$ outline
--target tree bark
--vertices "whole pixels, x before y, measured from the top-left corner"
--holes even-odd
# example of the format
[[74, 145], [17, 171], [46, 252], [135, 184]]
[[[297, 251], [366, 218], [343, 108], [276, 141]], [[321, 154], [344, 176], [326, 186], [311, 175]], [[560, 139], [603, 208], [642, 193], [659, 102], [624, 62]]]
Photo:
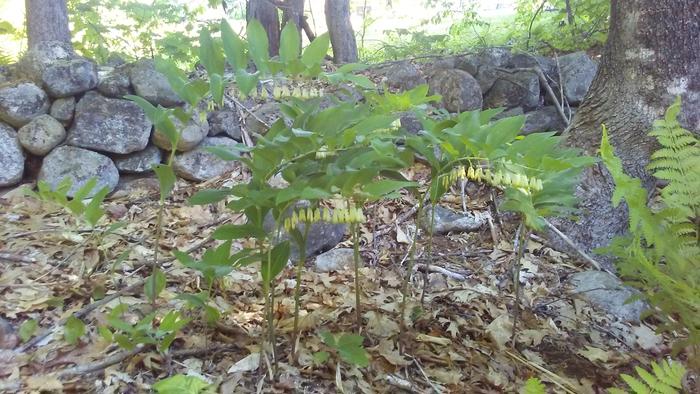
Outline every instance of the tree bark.
[[277, 8], [271, 0], [248, 0], [246, 7], [246, 20], [256, 19], [261, 22], [267, 33], [269, 44], [269, 52], [270, 56], [274, 56], [279, 53], [280, 33], [281, 31], [279, 18]]
[[281, 8], [283, 13], [282, 24], [283, 28], [287, 22], [292, 21], [295, 25], [300, 33], [303, 25], [303, 21], [305, 2], [304, 0], [287, 0]]
[[[683, 102], [680, 123], [689, 130], [700, 135], [700, 37], [700, 2], [696, 0], [612, 0], [610, 32], [598, 72], [581, 106], [576, 113], [572, 127], [566, 137], [566, 145], [580, 148], [590, 155], [596, 155], [601, 140], [601, 124], [606, 124], [610, 140], [629, 175], [641, 178], [648, 191], [654, 186], [654, 180], [645, 169], [651, 154], [657, 147], [655, 140], [647, 135], [654, 120], [662, 117], [667, 108], [679, 94]], [[576, 191], [580, 209], [577, 222], [564, 219], [557, 220], [559, 227], [587, 252], [608, 245], [612, 238], [626, 232], [628, 228], [627, 208], [624, 204], [615, 209], [610, 202], [615, 185], [603, 164], [597, 164], [585, 172]], [[601, 258], [606, 268], [612, 268], [610, 259]]]
[[26, 20], [27, 25], [28, 47], [31, 48], [35, 47], [38, 43], [48, 41], [58, 41], [71, 44], [71, 36], [69, 26], [67, 8], [65, 0], [25, 0]]
[[358, 61], [358, 54], [356, 40], [350, 19], [349, 0], [325, 0], [325, 15], [330, 37], [335, 63], [349, 63]]

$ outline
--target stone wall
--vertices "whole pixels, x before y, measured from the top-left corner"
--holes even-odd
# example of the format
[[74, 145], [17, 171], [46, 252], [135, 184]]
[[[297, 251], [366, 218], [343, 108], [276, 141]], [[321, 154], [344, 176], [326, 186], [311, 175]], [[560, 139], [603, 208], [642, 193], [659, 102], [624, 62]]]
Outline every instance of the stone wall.
[[[74, 182], [70, 196], [89, 179], [96, 176], [99, 185], [114, 189], [121, 174], [139, 174], [151, 171], [151, 166], [161, 162], [170, 146], [166, 138], [154, 127], [139, 106], [123, 97], [128, 94], [139, 95], [155, 105], [173, 107], [185, 105], [150, 60], [141, 60], [134, 63], [99, 66], [90, 60], [78, 56], [69, 48], [60, 43], [44, 43], [28, 52], [13, 71], [0, 67], [0, 187], [16, 185], [26, 179], [33, 162], [39, 163], [37, 178], [55, 186], [67, 176]], [[526, 113], [525, 133], [563, 129], [567, 125], [544, 92], [536, 74], [525, 70], [539, 66], [555, 90], [573, 108], [581, 102], [598, 67], [585, 53], [574, 53], [554, 59], [520, 54], [514, 55], [504, 48], [490, 48], [474, 54], [442, 58], [429, 63], [398, 62], [375, 70], [390, 88], [404, 90], [427, 82], [432, 93], [443, 95], [441, 106], [448, 111], [455, 112], [486, 108], [505, 107], [504, 116]], [[180, 124], [182, 134], [173, 166], [180, 177], [193, 181], [203, 181], [230, 171], [234, 163], [223, 161], [202, 148], [210, 146], [231, 146], [241, 139], [241, 127], [260, 133], [264, 132], [255, 117], [240, 119], [237, 111], [226, 109], [209, 113], [205, 120], [196, 119], [185, 125]], [[278, 104], [270, 102], [248, 108], [259, 117], [272, 120], [279, 116]], [[421, 125], [408, 114], [400, 119], [407, 132], [417, 132]]]

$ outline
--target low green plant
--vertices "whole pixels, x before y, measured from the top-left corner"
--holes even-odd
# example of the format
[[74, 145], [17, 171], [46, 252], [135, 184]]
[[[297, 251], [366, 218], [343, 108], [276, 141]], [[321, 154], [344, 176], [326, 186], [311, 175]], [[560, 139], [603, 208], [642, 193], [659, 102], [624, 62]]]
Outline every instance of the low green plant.
[[520, 391], [521, 394], [546, 394], [546, 388], [539, 378], [535, 377], [531, 377], [526, 381], [524, 386]]
[[131, 323], [121, 318], [129, 309], [128, 305], [124, 304], [120, 304], [111, 310], [106, 319], [106, 325], [98, 327], [98, 331], [101, 337], [109, 342], [115, 342], [121, 347], [127, 350], [132, 350], [138, 345], [156, 345], [159, 351], [164, 352], [169, 348], [179, 331], [189, 323], [190, 319], [183, 317], [179, 311], [170, 311], [163, 316], [158, 316], [157, 312], [152, 312], [148, 314], [135, 323]]
[[163, 394], [195, 394], [216, 393], [215, 387], [199, 377], [189, 375], [177, 374], [158, 381], [152, 387], [156, 393]]
[[[639, 377], [635, 377], [625, 374], [620, 375], [633, 394], [647, 394], [652, 393], [675, 394], [681, 392], [682, 388], [682, 380], [686, 372], [686, 370], [682, 364], [672, 361], [664, 360], [659, 364], [652, 362], [652, 373], [640, 367], [634, 367]], [[626, 394], [626, 391], [616, 388], [611, 388], [607, 390], [611, 394]]]
[[676, 351], [688, 345], [694, 348], [693, 363], [698, 363], [698, 346], [700, 342], [700, 272], [697, 258], [700, 254], [698, 210], [700, 199], [697, 192], [700, 188], [700, 148], [697, 138], [688, 131], [681, 128], [676, 119], [680, 110], [680, 99], [666, 110], [664, 118], [655, 122], [651, 135], [656, 137], [661, 147], [651, 158], [650, 169], [655, 177], [669, 182], [660, 195], [662, 206], [654, 210], [647, 205], [648, 195], [640, 180], [629, 176], [624, 173], [621, 161], [615, 155], [604, 126], [600, 150], [600, 155], [615, 183], [615, 190], [612, 197], [613, 206], [618, 206], [624, 199], [629, 212], [629, 234], [615, 239], [602, 251], [611, 253], [618, 258], [617, 264], [624, 279], [641, 290], [644, 296], [658, 311], [653, 314], [664, 322], [658, 330], [680, 333], [687, 332], [687, 338], [678, 341], [673, 347]]
[[359, 367], [365, 367], [369, 365], [369, 355], [363, 345], [364, 337], [358, 335], [346, 333], [341, 333], [335, 334], [325, 331], [320, 334], [324, 344], [329, 348], [330, 352], [326, 351], [321, 351], [317, 352], [313, 355], [314, 361], [318, 364], [326, 363], [332, 355], [339, 361]]
[[[37, 184], [37, 191], [35, 192], [25, 187], [24, 193], [28, 195], [44, 201], [48, 201], [56, 204], [66, 209], [75, 217], [85, 222], [92, 227], [96, 226], [105, 213], [102, 207], [105, 198], [109, 192], [109, 188], [105, 186], [96, 190], [98, 186], [98, 181], [95, 177], [90, 179], [69, 197], [68, 195], [73, 186], [73, 182], [70, 178], [66, 177], [53, 188], [45, 181], [39, 180]], [[89, 203], [84, 201], [89, 198]]]

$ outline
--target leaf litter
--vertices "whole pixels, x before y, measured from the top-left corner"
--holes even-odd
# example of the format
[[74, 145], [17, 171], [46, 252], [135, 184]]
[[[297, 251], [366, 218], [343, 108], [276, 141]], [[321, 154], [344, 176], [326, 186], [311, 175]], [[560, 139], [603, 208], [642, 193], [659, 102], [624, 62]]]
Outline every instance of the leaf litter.
[[[107, 393], [149, 391], [157, 381], [176, 374], [202, 377], [220, 392], [235, 393], [337, 392], [364, 393], [398, 390], [417, 393], [518, 392], [530, 377], [537, 376], [554, 392], [592, 393], [619, 383], [619, 375], [670, 351], [667, 338], [655, 334], [652, 327], [619, 322], [566, 293], [566, 277], [587, 267], [538, 241], [529, 240], [520, 273], [520, 311], [513, 344], [513, 241], [517, 222], [507, 215], [500, 216], [498, 240], [487, 227], [476, 233], [454, 233], [433, 237], [433, 256], [426, 256], [427, 234], [419, 233], [415, 269], [410, 276], [406, 315], [400, 316], [408, 249], [416, 232], [415, 215], [404, 216], [418, 203], [412, 195], [367, 205], [369, 222], [362, 228], [361, 251], [365, 265], [361, 270], [364, 348], [370, 353], [369, 367], [363, 368], [332, 362], [318, 365], [313, 356], [324, 349], [322, 331], [355, 333], [353, 269], [327, 273], [313, 271], [310, 257], [303, 275], [297, 364], [290, 358], [294, 303], [294, 269], [287, 267], [275, 289], [278, 364], [274, 382], [269, 381], [271, 361], [259, 349], [264, 335], [264, 307], [256, 267], [237, 268], [217, 284], [209, 303], [221, 313], [218, 322], [207, 325], [201, 310], [186, 309], [177, 294], [202, 292], [204, 284], [197, 274], [168, 257], [173, 250], [191, 250], [195, 258], [215, 242], [208, 238], [221, 223], [242, 223], [245, 219], [226, 210], [223, 203], [206, 206], [188, 206], [186, 200], [198, 190], [245, 182], [246, 175], [240, 171], [231, 176], [214, 179], [198, 186], [179, 181], [165, 208], [161, 261], [167, 276], [167, 287], [157, 300], [159, 310], [183, 309], [191, 321], [176, 337], [169, 351], [162, 353], [149, 346], [125, 351], [98, 334], [113, 308], [122, 303], [131, 306], [124, 319], [134, 322], [153, 311], [142, 287], [153, 257], [157, 196], [150, 183], [140, 178], [105, 201], [107, 215], [97, 230], [121, 221], [123, 225], [113, 232], [97, 234], [54, 205], [25, 197], [18, 187], [0, 197], [0, 391], [95, 391]], [[77, 312], [87, 332], [72, 346], [63, 336], [65, 321]], [[489, 193], [481, 187], [468, 195], [467, 208], [476, 212], [489, 212]], [[19, 340], [22, 324], [34, 319], [43, 338], [30, 346]], [[459, 192], [446, 196], [442, 204], [461, 210]], [[412, 172], [418, 179], [426, 174], [419, 164]], [[244, 241], [232, 245], [235, 250], [247, 245]]]

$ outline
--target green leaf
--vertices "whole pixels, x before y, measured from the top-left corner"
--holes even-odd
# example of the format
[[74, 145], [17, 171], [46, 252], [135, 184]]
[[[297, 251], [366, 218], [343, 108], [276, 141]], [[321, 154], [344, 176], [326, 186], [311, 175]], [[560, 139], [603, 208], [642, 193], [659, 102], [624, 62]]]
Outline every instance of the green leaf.
[[210, 82], [210, 92], [215, 103], [220, 106], [223, 104], [224, 86], [223, 77], [219, 74], [209, 74]]
[[205, 392], [210, 385], [209, 383], [196, 376], [190, 376], [178, 374], [159, 381], [153, 384], [153, 389], [160, 394], [199, 394]]
[[299, 57], [301, 45], [301, 38], [296, 25], [293, 21], [289, 20], [285, 25], [281, 33], [280, 40], [279, 57], [281, 62], [286, 65]]
[[369, 357], [367, 352], [362, 346], [364, 339], [362, 336], [351, 334], [342, 334], [337, 341], [337, 349], [342, 360], [348, 363], [361, 367], [365, 367], [369, 365]]
[[330, 42], [329, 33], [324, 33], [314, 39], [304, 51], [301, 60], [308, 69], [314, 66], [322, 63], [329, 50]]
[[228, 62], [233, 68], [235, 72], [247, 68], [248, 58], [245, 51], [246, 49], [246, 43], [236, 34], [235, 34], [230, 25], [225, 18], [221, 20], [221, 32], [224, 50]]
[[148, 277], [144, 285], [144, 292], [149, 300], [155, 300], [160, 293], [165, 289], [166, 283], [166, 276], [160, 269], [156, 269], [156, 271]]
[[265, 74], [269, 72], [269, 43], [267, 34], [262, 24], [257, 19], [252, 19], [247, 26], [247, 37], [249, 45], [249, 52], [258, 70]]
[[85, 334], [85, 324], [79, 319], [74, 316], [70, 316], [67, 320], [64, 329], [64, 336], [67, 342], [72, 345], [76, 344], [81, 336]]
[[30, 319], [25, 321], [20, 325], [19, 330], [19, 336], [22, 342], [26, 342], [33, 337], [38, 328], [38, 322], [34, 319]]
[[208, 29], [204, 28], [200, 31], [199, 44], [200, 42], [199, 53], [200, 61], [207, 71], [207, 72], [210, 77], [214, 74], [223, 75], [224, 71], [224, 60], [221, 53], [215, 44]]
[[100, 219], [105, 213], [101, 206], [106, 196], [109, 192], [108, 187], [104, 187], [95, 194], [90, 202], [86, 207], [84, 212], [84, 216], [86, 220], [90, 225], [94, 227]]
[[320, 365], [326, 363], [330, 357], [330, 353], [329, 353], [325, 351], [321, 351], [313, 353], [313, 360], [315, 364]]
[[153, 166], [153, 169], [159, 181], [160, 189], [160, 198], [162, 202], [169, 197], [174, 187], [176, 181], [176, 177], [172, 167], [164, 164], [158, 164]]
[[368, 184], [363, 187], [363, 192], [368, 194], [372, 200], [376, 200], [381, 198], [386, 195], [394, 192], [404, 188], [410, 188], [417, 187], [419, 183], [408, 181], [400, 181], [388, 179], [383, 179], [378, 181]]
[[241, 93], [245, 95], [249, 95], [252, 90], [257, 87], [257, 84], [259, 80], [258, 73], [249, 73], [244, 69], [240, 69], [235, 73], [236, 84]]
[[525, 385], [521, 391], [522, 394], [546, 394], [546, 388], [539, 379], [535, 377], [531, 377], [526, 381]]
[[262, 261], [261, 274], [263, 281], [271, 282], [285, 267], [288, 261], [290, 253], [290, 245], [289, 241], [284, 241], [274, 247], [270, 253], [270, 256], [264, 256]]
[[196, 192], [187, 202], [192, 205], [204, 205], [218, 202], [226, 198], [231, 195], [230, 190], [226, 189], [207, 189]]

